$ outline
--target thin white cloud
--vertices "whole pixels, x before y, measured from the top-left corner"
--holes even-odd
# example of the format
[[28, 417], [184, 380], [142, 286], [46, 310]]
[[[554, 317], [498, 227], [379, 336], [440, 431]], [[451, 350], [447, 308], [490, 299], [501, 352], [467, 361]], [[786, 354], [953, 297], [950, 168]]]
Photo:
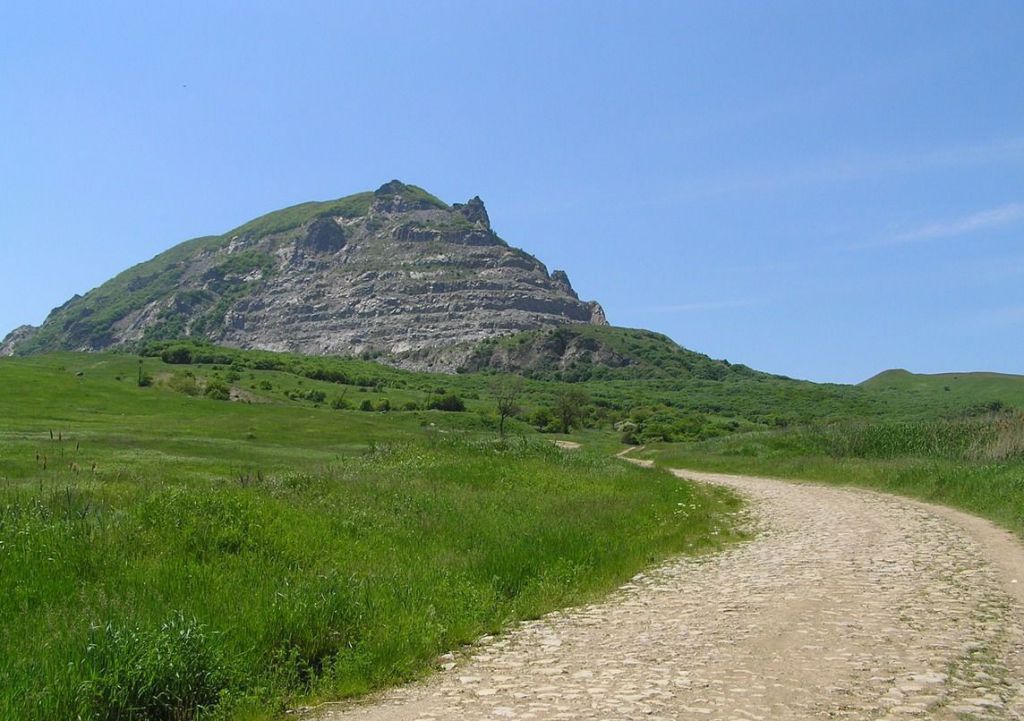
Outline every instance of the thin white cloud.
[[958, 236], [978, 231], [1011, 225], [1024, 218], [1024, 202], [1014, 202], [953, 219], [928, 223], [917, 228], [891, 236], [891, 242], [896, 243], [916, 242]]
[[704, 301], [680, 304], [674, 304], [654, 306], [646, 310], [650, 312], [659, 313], [684, 313], [748, 307], [760, 304], [760, 301], [749, 299], [735, 299], [732, 300]]
[[1024, 220], [1024, 202], [1013, 202], [960, 217], [929, 222], [910, 229], [849, 246], [849, 250], [859, 250], [912, 243], [916, 243], [961, 236], [980, 231], [1008, 226]]

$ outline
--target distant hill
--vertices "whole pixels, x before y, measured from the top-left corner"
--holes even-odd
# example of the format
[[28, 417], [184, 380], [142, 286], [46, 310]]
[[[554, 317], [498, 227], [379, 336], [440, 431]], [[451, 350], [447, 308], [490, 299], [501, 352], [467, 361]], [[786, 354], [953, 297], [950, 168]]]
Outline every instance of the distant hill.
[[[446, 349], [512, 333], [569, 324], [606, 324], [600, 304], [579, 300], [564, 271], [550, 271], [535, 257], [506, 243], [493, 230], [481, 199], [450, 205], [418, 187], [393, 180], [377, 189], [332, 201], [306, 203], [265, 215], [222, 235], [199, 238], [182, 243], [55, 309], [39, 328], [20, 327], [0, 345], [0, 354], [26, 354], [58, 350], [103, 350], [133, 347], [149, 341], [188, 338], [241, 348], [392, 358], [415, 351]], [[443, 355], [435, 364], [458, 361]]]
[[1024, 376], [1018, 375], [983, 372], [944, 373], [938, 374], [917, 374], [901, 369], [891, 369], [878, 374], [858, 385], [881, 396], [899, 397], [909, 403], [914, 402], [928, 405], [935, 408], [961, 409], [972, 407], [980, 411], [990, 407], [1010, 406], [1024, 409]]

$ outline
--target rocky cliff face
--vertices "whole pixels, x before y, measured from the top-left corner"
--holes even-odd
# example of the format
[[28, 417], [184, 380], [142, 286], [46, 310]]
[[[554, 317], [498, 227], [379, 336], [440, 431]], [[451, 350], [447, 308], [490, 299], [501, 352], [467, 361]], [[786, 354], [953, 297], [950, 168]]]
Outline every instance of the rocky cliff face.
[[200, 338], [228, 346], [318, 354], [370, 354], [393, 358], [523, 331], [565, 324], [608, 324], [599, 303], [580, 301], [563, 270], [551, 273], [534, 257], [507, 244], [492, 230], [484, 204], [479, 198], [450, 206], [418, 188], [392, 180], [377, 190], [325, 203], [308, 203], [261, 217], [225, 235], [188, 241], [114, 278], [102, 286], [55, 309], [39, 329], [20, 329], [4, 340], [3, 350], [19, 353], [61, 349], [100, 350], [150, 340], [184, 337]]

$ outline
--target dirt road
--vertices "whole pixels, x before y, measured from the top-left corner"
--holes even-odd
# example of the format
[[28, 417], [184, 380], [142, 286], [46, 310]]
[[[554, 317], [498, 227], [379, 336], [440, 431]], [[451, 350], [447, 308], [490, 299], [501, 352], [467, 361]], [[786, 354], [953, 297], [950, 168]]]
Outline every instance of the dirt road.
[[563, 612], [521, 626], [506, 637], [482, 645], [469, 660], [420, 684], [389, 692], [364, 705], [335, 709], [320, 716], [330, 720], [421, 721], [448, 719], [702, 719], [732, 721], [799, 719], [1024, 719], [1024, 547], [1005, 532], [973, 517], [869, 492], [735, 476], [681, 472], [684, 476], [732, 487], [749, 499], [759, 533], [754, 540], [703, 559], [678, 559], [638, 577], [600, 604]]

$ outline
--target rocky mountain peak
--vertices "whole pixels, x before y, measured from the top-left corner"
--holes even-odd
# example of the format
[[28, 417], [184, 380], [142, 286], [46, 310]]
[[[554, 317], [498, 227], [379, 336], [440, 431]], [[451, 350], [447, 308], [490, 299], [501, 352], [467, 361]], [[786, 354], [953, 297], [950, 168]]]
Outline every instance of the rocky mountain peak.
[[471, 223], [478, 223], [487, 229], [491, 229], [489, 217], [483, 202], [479, 196], [475, 196], [464, 204], [454, 203], [452, 208], [458, 212]]
[[418, 210], [447, 209], [448, 205], [416, 186], [408, 185], [398, 180], [392, 180], [382, 185], [373, 193], [374, 199], [371, 211], [378, 213], [401, 213]]
[[340, 355], [367, 354], [401, 364], [452, 371], [459, 362], [456, 354], [436, 352], [520, 331], [574, 324], [608, 324], [598, 303], [581, 301], [563, 270], [550, 273], [537, 258], [504, 242], [493, 230], [481, 198], [450, 206], [421, 188], [394, 179], [374, 191], [325, 202], [306, 203], [262, 216], [224, 235], [190, 240], [115, 277], [101, 286], [56, 308], [39, 329], [20, 329], [3, 343], [3, 351], [22, 353], [62, 349], [99, 350], [164, 339], [193, 338], [236, 347]]
[[564, 292], [578, 299], [578, 296], [575, 290], [573, 289], [568, 276], [564, 270], [553, 270], [550, 276], [551, 280]]

